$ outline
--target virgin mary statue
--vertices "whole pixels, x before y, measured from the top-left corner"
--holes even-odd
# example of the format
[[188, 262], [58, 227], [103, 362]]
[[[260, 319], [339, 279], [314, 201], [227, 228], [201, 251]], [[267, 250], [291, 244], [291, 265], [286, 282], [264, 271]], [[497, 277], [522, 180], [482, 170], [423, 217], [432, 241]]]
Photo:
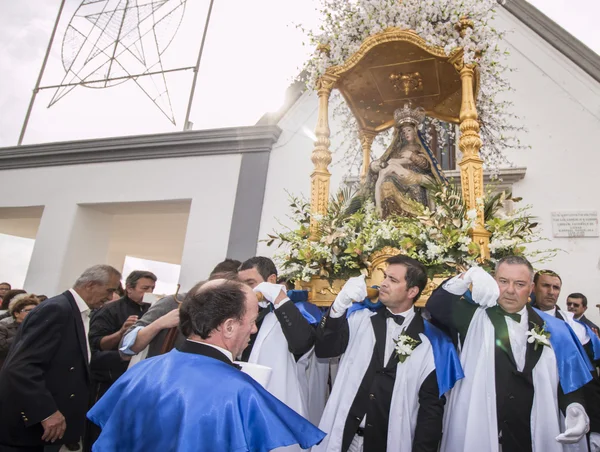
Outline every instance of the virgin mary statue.
[[376, 207], [379, 213], [385, 218], [390, 215], [413, 216], [418, 215], [418, 207], [415, 203], [427, 206], [429, 202], [426, 186], [432, 183], [435, 179], [445, 180], [443, 173], [436, 159], [424, 142], [416, 127], [425, 119], [425, 111], [420, 107], [413, 109], [408, 102], [404, 107], [394, 112], [395, 126], [392, 142], [382, 156], [371, 163], [366, 188], [374, 194]]

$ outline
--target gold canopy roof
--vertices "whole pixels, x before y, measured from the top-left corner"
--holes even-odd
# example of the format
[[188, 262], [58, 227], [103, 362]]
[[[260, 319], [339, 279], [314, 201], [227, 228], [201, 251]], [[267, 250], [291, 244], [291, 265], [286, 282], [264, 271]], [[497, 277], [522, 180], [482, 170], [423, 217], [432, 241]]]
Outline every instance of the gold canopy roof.
[[[409, 101], [415, 106], [423, 106], [427, 115], [448, 122], [459, 123], [462, 95], [462, 87], [460, 75], [455, 66], [463, 63], [463, 50], [458, 49], [447, 57], [443, 48], [430, 46], [414, 32], [392, 28], [365, 40], [358, 51], [347, 60], [343, 65], [330, 67], [323, 77], [335, 81], [334, 87], [341, 92], [358, 122], [361, 129], [379, 132], [394, 126], [394, 111]], [[477, 73], [474, 85], [474, 95], [477, 90]]]

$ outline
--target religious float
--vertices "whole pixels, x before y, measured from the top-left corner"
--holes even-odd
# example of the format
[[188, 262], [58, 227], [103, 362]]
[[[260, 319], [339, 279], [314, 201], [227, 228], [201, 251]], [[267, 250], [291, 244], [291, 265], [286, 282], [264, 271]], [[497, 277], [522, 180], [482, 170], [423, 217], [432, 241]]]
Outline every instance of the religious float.
[[[323, 5], [324, 20], [320, 35], [309, 35], [317, 51], [306, 67], [310, 86], [317, 90], [319, 106], [315, 145], [311, 157], [314, 167], [309, 201], [301, 197], [291, 196], [293, 227], [268, 235], [268, 243], [281, 248], [275, 257], [287, 277], [295, 282], [297, 289], [308, 290], [310, 301], [321, 306], [330, 305], [348, 277], [364, 273], [369, 286], [377, 286], [383, 279], [385, 260], [392, 255], [403, 253], [425, 263], [431, 281], [418, 302], [421, 306], [441, 279], [477, 263], [488, 267], [504, 255], [526, 253], [525, 244], [540, 240], [535, 223], [527, 207], [514, 209], [515, 199], [509, 194], [484, 187], [484, 161], [491, 170], [504, 163], [502, 148], [512, 142], [507, 132], [516, 130], [507, 121], [506, 105], [494, 98], [505, 86], [498, 44], [502, 35], [490, 26], [496, 1], [476, 0], [345, 1], [327, 0]], [[356, 188], [346, 187], [330, 198], [331, 161], [329, 116], [330, 98], [335, 89], [342, 95], [347, 118], [343, 123], [351, 137], [356, 133], [356, 138], [361, 156], [360, 180]], [[430, 147], [427, 129], [452, 130], [459, 127], [458, 145], [461, 155], [459, 181], [448, 180]], [[376, 139], [389, 139], [381, 156], [374, 159], [372, 147]], [[551, 256], [554, 250], [536, 253], [538, 258]]]

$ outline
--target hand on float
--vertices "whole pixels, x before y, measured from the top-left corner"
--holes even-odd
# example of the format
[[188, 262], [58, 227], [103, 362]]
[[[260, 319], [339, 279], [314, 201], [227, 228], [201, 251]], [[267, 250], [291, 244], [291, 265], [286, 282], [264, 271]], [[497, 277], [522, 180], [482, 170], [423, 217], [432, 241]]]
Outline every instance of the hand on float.
[[567, 406], [565, 420], [565, 431], [556, 437], [556, 441], [563, 444], [573, 444], [578, 442], [589, 430], [589, 419], [582, 405], [578, 403], [572, 403]]
[[497, 283], [492, 276], [480, 267], [472, 267], [465, 275], [472, 285], [472, 299], [478, 304], [485, 307], [491, 307], [497, 304], [497, 301], [499, 297], [499, 288]]
[[332, 308], [337, 312], [343, 312], [351, 306], [353, 302], [361, 302], [367, 297], [367, 289], [364, 275], [350, 278], [345, 284], [333, 303]]
[[278, 305], [282, 301], [288, 298], [287, 293], [286, 287], [283, 285], [270, 283], [266, 282], [262, 282], [256, 286], [253, 290], [256, 293], [261, 293], [266, 300], [274, 305]]

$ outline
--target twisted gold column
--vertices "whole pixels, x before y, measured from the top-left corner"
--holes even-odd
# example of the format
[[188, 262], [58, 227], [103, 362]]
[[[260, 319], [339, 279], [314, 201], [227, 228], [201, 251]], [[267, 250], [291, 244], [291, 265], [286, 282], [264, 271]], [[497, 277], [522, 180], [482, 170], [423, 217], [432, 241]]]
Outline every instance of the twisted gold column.
[[371, 150], [372, 144], [377, 134], [377, 132], [370, 130], [359, 130], [359, 136], [363, 152], [363, 159], [360, 177], [361, 181], [361, 185], [365, 183], [369, 168], [370, 164], [370, 160]]
[[463, 155], [459, 164], [461, 172], [461, 182], [463, 197], [467, 204], [468, 209], [476, 209], [477, 214], [476, 223], [471, 233], [473, 241], [479, 245], [481, 250], [481, 260], [489, 259], [490, 255], [489, 246], [490, 233], [485, 229], [484, 210], [484, 203], [483, 162], [478, 153], [482, 143], [479, 133], [480, 129], [473, 91], [474, 68], [470, 65], [466, 65], [461, 63], [456, 67], [459, 71], [462, 83], [462, 101], [460, 113], [460, 132], [459, 147]]
[[317, 91], [319, 99], [319, 107], [317, 125], [315, 131], [316, 139], [314, 148], [311, 157], [315, 169], [311, 175], [311, 210], [310, 237], [312, 241], [317, 239], [317, 230], [318, 222], [315, 215], [326, 215], [328, 204], [330, 179], [331, 175], [327, 167], [332, 161], [331, 153], [329, 149], [330, 142], [329, 138], [330, 132], [328, 121], [328, 106], [330, 94], [336, 79], [326, 74], [317, 82]]

